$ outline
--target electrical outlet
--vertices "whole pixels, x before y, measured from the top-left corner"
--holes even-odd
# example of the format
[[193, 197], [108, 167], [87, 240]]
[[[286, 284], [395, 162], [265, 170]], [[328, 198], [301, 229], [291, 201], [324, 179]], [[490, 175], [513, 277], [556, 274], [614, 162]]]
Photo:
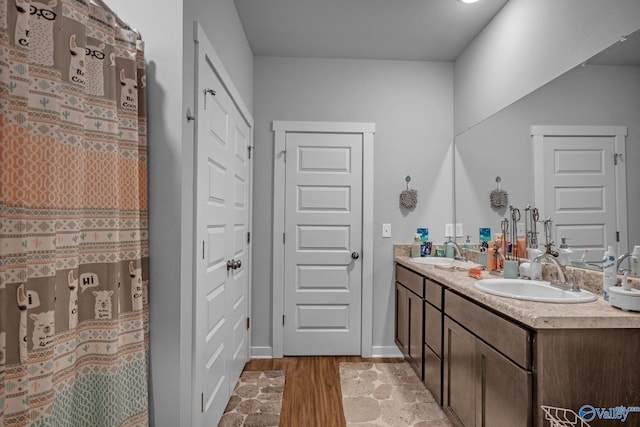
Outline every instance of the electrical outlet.
[[455, 228], [456, 237], [464, 237], [462, 224], [460, 223], [456, 223]]
[[391, 224], [387, 223], [383, 223], [382, 226], [382, 237], [385, 238], [390, 238], [391, 236]]
[[451, 223], [446, 223], [445, 226], [445, 238], [452, 237], [454, 237], [454, 225]]
[[517, 223], [516, 231], [517, 231], [518, 236], [522, 237], [525, 236], [525, 224], [521, 223]]

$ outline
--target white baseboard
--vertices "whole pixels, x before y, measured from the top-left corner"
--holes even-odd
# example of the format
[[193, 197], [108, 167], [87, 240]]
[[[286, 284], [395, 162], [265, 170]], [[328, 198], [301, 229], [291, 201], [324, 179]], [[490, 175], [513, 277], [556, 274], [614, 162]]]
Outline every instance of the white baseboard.
[[[403, 355], [398, 348], [394, 345], [395, 346], [372, 346], [372, 358], [403, 358]], [[253, 346], [255, 347], [251, 347], [251, 359], [269, 359], [273, 358], [272, 347], [265, 346], [257, 347]]]
[[266, 347], [268, 346], [261, 347], [257, 347], [253, 346], [255, 347], [251, 347], [251, 358], [254, 359], [271, 359], [273, 354], [272, 351], [272, 347]]
[[403, 354], [401, 352], [397, 347], [398, 346], [392, 345], [394, 346], [372, 346], [372, 358], [403, 358]]

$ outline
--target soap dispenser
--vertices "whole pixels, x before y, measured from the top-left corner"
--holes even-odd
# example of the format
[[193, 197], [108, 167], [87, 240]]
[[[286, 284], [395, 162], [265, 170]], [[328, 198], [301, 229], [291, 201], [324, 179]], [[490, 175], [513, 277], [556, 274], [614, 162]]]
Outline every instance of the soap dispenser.
[[445, 247], [445, 257], [450, 258], [454, 258], [455, 254], [455, 248], [454, 244], [451, 240], [451, 238], [448, 239], [450, 240], [446, 242]]
[[558, 261], [563, 265], [569, 265], [571, 261], [570, 260], [571, 256], [573, 252], [566, 243], [567, 238], [562, 236], [561, 241], [562, 242], [559, 248], [559, 250]]
[[469, 249], [473, 249], [474, 246], [473, 245], [470, 240], [471, 235], [467, 235], [466, 238], [466, 240], [464, 244], [464, 248]]

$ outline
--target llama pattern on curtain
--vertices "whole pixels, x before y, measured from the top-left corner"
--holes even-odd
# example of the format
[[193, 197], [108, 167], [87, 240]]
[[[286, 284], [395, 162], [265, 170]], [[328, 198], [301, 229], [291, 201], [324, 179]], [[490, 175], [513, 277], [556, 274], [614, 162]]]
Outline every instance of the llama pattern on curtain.
[[148, 426], [148, 255], [147, 160], [144, 46], [137, 33], [117, 26], [113, 14], [86, 0], [0, 0], [0, 426]]

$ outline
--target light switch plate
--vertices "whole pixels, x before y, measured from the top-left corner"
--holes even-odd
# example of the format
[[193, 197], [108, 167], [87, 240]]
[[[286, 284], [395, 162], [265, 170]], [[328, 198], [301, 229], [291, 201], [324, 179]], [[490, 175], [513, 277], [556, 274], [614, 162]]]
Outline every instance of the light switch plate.
[[387, 223], [383, 223], [382, 226], [382, 237], [385, 238], [390, 238], [391, 236], [391, 224]]
[[446, 223], [445, 226], [445, 238], [452, 237], [454, 237], [454, 225], [451, 223]]
[[462, 224], [460, 223], [456, 223], [455, 229], [456, 235], [456, 237], [464, 237]]

